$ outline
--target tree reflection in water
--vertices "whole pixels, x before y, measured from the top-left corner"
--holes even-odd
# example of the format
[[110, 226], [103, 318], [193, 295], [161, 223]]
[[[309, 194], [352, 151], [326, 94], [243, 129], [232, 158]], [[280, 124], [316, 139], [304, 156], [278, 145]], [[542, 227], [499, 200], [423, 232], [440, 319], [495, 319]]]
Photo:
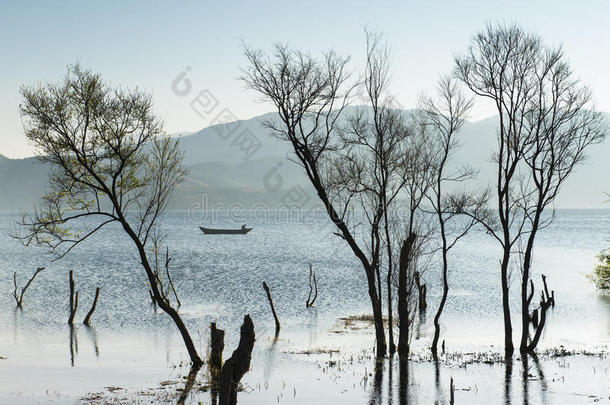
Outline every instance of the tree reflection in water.
[[[458, 367], [440, 361], [432, 362], [413, 362], [396, 357], [375, 362], [372, 376], [372, 383], [368, 391], [368, 405], [393, 405], [397, 396], [399, 405], [438, 404], [450, 404], [450, 390], [449, 381], [451, 376], [456, 381], [455, 396], [456, 403], [471, 403], [478, 404], [497, 403], [526, 405], [535, 404], [547, 405], [547, 395], [548, 387], [544, 372], [537, 356], [530, 354], [521, 358], [514, 356], [504, 357], [504, 364], [470, 364], [466, 367]], [[500, 379], [494, 401], [489, 391], [479, 392], [481, 386], [490, 382], [488, 379], [495, 375]], [[521, 374], [521, 385], [513, 385], [514, 372]], [[515, 369], [515, 362], [521, 362], [521, 368]]]
[[193, 365], [190, 370], [188, 375], [186, 379], [185, 385], [179, 398], [177, 402], [178, 405], [184, 405], [187, 398], [190, 392], [195, 384], [197, 375], [202, 365]]

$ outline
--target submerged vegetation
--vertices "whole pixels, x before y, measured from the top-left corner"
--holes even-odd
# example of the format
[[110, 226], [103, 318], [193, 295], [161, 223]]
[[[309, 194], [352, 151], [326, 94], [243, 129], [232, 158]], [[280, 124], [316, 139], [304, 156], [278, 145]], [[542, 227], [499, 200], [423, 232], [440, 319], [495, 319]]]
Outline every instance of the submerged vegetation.
[[587, 276], [596, 286], [598, 288], [602, 290], [610, 290], [610, 250], [605, 250], [600, 252], [596, 257], [599, 262], [595, 267], [592, 273], [588, 274]]

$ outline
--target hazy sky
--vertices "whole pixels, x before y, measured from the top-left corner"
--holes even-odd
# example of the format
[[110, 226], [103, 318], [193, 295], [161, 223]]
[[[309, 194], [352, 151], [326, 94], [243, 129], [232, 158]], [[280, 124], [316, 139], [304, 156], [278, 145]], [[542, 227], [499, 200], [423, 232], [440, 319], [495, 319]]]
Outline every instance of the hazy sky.
[[[563, 45], [577, 75], [593, 89], [599, 110], [610, 111], [610, 2], [606, 0], [592, 1], [421, 1], [391, 2], [351, 1], [203, 2], [101, 1], [97, 4], [79, 1], [1, 1], [0, 6], [0, 153], [10, 157], [31, 156], [32, 151], [24, 137], [18, 110], [20, 85], [62, 79], [67, 65], [77, 62], [100, 73], [111, 83], [131, 87], [137, 86], [153, 93], [158, 113], [165, 118], [167, 132], [195, 131], [210, 124], [216, 114], [225, 108], [242, 120], [271, 110], [270, 106], [256, 103], [254, 94], [245, 90], [237, 78], [244, 63], [239, 39], [255, 47], [268, 49], [273, 42], [282, 42], [316, 53], [329, 48], [354, 58], [353, 70], [359, 70], [364, 50], [363, 26], [382, 31], [392, 48], [393, 91], [399, 102], [407, 108], [413, 107], [418, 94], [433, 87], [438, 75], [451, 69], [453, 56], [465, 49], [470, 38], [489, 21], [517, 22], [543, 36], [548, 43]], [[198, 115], [191, 107], [191, 102], [205, 89], [219, 101], [214, 113]], [[172, 81], [187, 68], [192, 88], [188, 94], [181, 96], [172, 91]], [[478, 119], [493, 114], [489, 108], [477, 104], [472, 119]]]

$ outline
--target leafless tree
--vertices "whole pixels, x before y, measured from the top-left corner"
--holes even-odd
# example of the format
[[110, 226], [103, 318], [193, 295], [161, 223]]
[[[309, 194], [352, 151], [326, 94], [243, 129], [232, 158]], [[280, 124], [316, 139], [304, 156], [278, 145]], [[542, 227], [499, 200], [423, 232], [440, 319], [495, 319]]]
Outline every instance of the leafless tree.
[[602, 116], [593, 109], [590, 90], [581, 84], [575, 77], [567, 62], [561, 47], [552, 49], [545, 46], [537, 56], [536, 70], [532, 80], [535, 84], [535, 95], [529, 103], [529, 112], [524, 126], [529, 129], [523, 156], [525, 171], [529, 181], [522, 188], [523, 203], [521, 208], [527, 220], [529, 230], [523, 256], [521, 280], [522, 325], [523, 331], [520, 344], [520, 352], [532, 352], [537, 346], [544, 324], [543, 320], [547, 309], [556, 302], [549, 294], [545, 276], [543, 275], [543, 286], [540, 303], [541, 321], [530, 341], [529, 325], [531, 296], [528, 292], [528, 283], [533, 294], [533, 286], [530, 278], [534, 245], [537, 233], [551, 223], [555, 216], [543, 216], [544, 211], [552, 206], [565, 180], [586, 157], [586, 150], [589, 146], [600, 142], [605, 138], [607, 129], [604, 125]]
[[17, 236], [25, 245], [34, 244], [48, 246], [60, 258], [109, 224], [118, 223], [131, 240], [136, 248], [156, 301], [160, 308], [170, 316], [180, 331], [191, 360], [195, 364], [202, 363], [187, 329], [178, 312], [165, 300], [147, 252], [147, 245], [175, 187], [181, 182], [187, 173], [182, 164], [182, 153], [175, 142], [164, 135], [162, 122], [153, 112], [153, 104], [150, 96], [138, 90], [126, 90], [109, 87], [99, 75], [75, 65], [69, 68], [65, 78], [61, 83], [21, 88], [23, 102], [20, 109], [27, 137], [36, 149], [39, 159], [53, 167], [49, 180], [49, 189], [43, 198], [41, 206], [32, 214], [23, 217]]
[[[308, 297], [306, 301], [306, 308], [313, 307], [318, 295], [318, 288], [316, 276], [313, 270], [311, 262], [309, 264], [309, 292]], [[312, 296], [313, 293], [313, 298]]]
[[90, 321], [93, 314], [96, 308], [99, 296], [100, 291], [100, 287], [97, 287], [95, 293], [94, 299], [92, 303], [92, 305], [83, 322], [84, 325], [89, 326], [90, 326]]
[[[347, 189], [338, 189], [335, 175], [329, 180], [329, 168], [339, 162], [336, 152], [340, 149], [338, 121], [342, 116], [354, 87], [348, 83], [350, 76], [347, 71], [348, 58], [338, 56], [334, 51], [325, 52], [320, 59], [282, 45], [276, 45], [272, 55], [246, 47], [244, 51], [248, 62], [242, 78], [248, 88], [258, 92], [263, 101], [271, 102], [277, 109], [279, 121], [268, 121], [264, 123], [278, 138], [290, 142], [296, 157], [295, 161], [301, 165], [324, 206], [330, 219], [337, 227], [337, 235], [344, 239], [361, 264], [366, 274], [375, 323], [376, 345], [376, 355], [382, 357], [386, 355], [387, 347], [383, 324], [378, 265], [378, 253], [380, 246], [375, 240], [371, 255], [361, 243], [359, 236], [349, 224], [346, 215], [353, 206], [351, 191]], [[371, 233], [375, 239], [380, 231], [377, 226]], [[379, 218], [381, 213], [377, 209], [372, 215]]]
[[74, 320], [78, 307], [79, 296], [79, 292], [75, 290], [75, 286], [72, 269], [69, 273], [69, 290], [70, 294], [69, 303], [69, 309], [70, 313], [68, 321], [68, 324], [72, 327]]
[[249, 315], [245, 315], [243, 323], [240, 329], [240, 339], [237, 347], [233, 352], [231, 356], [223, 365], [221, 370], [219, 386], [219, 405], [233, 405], [237, 404], [237, 394], [240, 381], [250, 367], [252, 353], [255, 341], [255, 333], [253, 323]]
[[515, 25], [490, 24], [474, 38], [466, 55], [456, 58], [456, 76], [476, 94], [493, 102], [499, 115], [498, 136], [498, 151], [494, 156], [497, 167], [496, 195], [498, 228], [487, 225], [488, 230], [503, 248], [501, 271], [505, 340], [505, 351], [509, 354], [514, 352], [509, 301], [509, 266], [513, 250], [525, 239], [521, 279], [522, 334], [520, 348], [522, 352], [535, 350], [537, 339], [528, 344], [530, 318], [529, 307], [531, 299], [528, 290], [534, 241], [538, 231], [552, 223], [554, 216], [543, 216], [545, 209], [552, 205], [564, 181], [585, 157], [585, 148], [603, 139], [604, 133], [600, 115], [592, 109], [590, 92], [575, 79], [565, 60], [561, 48], [553, 49], [545, 45], [539, 36], [529, 33]]
[[472, 101], [463, 95], [455, 81], [450, 78], [442, 77], [438, 84], [436, 97], [421, 96], [417, 118], [418, 122], [423, 128], [432, 147], [433, 180], [426, 196], [438, 221], [438, 232], [440, 236], [440, 248], [443, 285], [441, 299], [434, 317], [435, 330], [431, 348], [433, 357], [436, 358], [440, 333], [440, 318], [447, 300], [449, 289], [449, 268], [448, 253], [462, 237], [464, 237], [477, 222], [474, 216], [465, 221], [461, 219], [460, 212], [467, 211], [479, 214], [484, 208], [488, 200], [486, 192], [457, 190], [449, 191], [446, 187], [463, 183], [476, 177], [477, 172], [470, 167], [464, 166], [455, 169], [450, 167], [451, 157], [459, 146], [457, 136], [472, 105]]
[[[367, 58], [362, 84], [364, 98], [370, 107], [358, 109], [347, 117], [347, 123], [341, 130], [341, 154], [334, 160], [331, 185], [343, 201], [351, 201], [363, 215], [363, 222], [361, 245], [365, 247], [374, 266], [377, 295], [383, 297], [382, 290], [385, 284], [387, 300], [389, 351], [392, 355], [396, 349], [393, 334], [393, 278], [396, 267], [396, 250], [405, 235], [406, 223], [397, 224], [396, 219], [402, 221], [406, 210], [400, 212], [399, 199], [405, 197], [407, 183], [412, 177], [411, 166], [414, 161], [411, 156], [414, 139], [412, 128], [407, 122], [402, 111], [395, 108], [389, 89], [389, 51], [379, 34], [366, 32]], [[381, 277], [381, 269], [385, 270], [385, 281]]]
[[17, 272], [14, 272], [13, 276], [14, 286], [13, 296], [16, 302], [18, 308], [22, 308], [23, 301], [24, 295], [26, 291], [39, 273], [45, 269], [45, 267], [38, 267], [34, 273], [25, 285], [26, 286], [22, 287], [20, 293], [18, 293]]

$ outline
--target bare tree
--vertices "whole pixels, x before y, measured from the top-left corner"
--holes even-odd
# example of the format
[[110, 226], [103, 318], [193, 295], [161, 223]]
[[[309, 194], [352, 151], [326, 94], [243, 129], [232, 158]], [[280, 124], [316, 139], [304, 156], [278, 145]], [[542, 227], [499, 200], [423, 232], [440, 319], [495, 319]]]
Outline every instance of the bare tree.
[[497, 167], [496, 193], [499, 228], [487, 225], [487, 229], [502, 246], [501, 272], [505, 339], [505, 351], [509, 354], [514, 351], [509, 301], [509, 266], [512, 252], [523, 239], [527, 240], [523, 257], [521, 280], [522, 337], [520, 351], [532, 351], [536, 346], [528, 343], [530, 317], [528, 288], [534, 242], [537, 232], [550, 224], [554, 216], [543, 216], [544, 209], [552, 205], [564, 181], [584, 158], [586, 146], [601, 140], [604, 132], [599, 114], [592, 110], [589, 91], [577, 83], [564, 59], [562, 50], [546, 47], [539, 36], [527, 32], [515, 25], [490, 25], [474, 37], [466, 55], [456, 58], [456, 76], [476, 94], [493, 102], [499, 115], [498, 136], [498, 151], [494, 156]]
[[22, 287], [20, 293], [18, 293], [17, 272], [14, 272], [13, 276], [14, 286], [13, 296], [16, 302], [18, 308], [22, 308], [23, 301], [24, 295], [26, 291], [39, 273], [45, 269], [45, 267], [38, 267], [34, 273], [25, 285], [26, 286]]
[[[406, 267], [400, 267], [401, 248], [409, 237], [417, 238], [416, 229], [419, 225], [416, 217], [429, 182], [430, 164], [423, 131], [416, 131], [402, 111], [396, 109], [389, 91], [389, 51], [378, 34], [366, 32], [366, 63], [363, 77], [354, 85], [349, 85], [345, 71], [349, 58], [339, 58], [334, 52], [328, 52], [320, 59], [278, 45], [272, 58], [259, 51], [244, 49], [250, 65], [244, 71], [243, 79], [249, 89], [257, 90], [264, 101], [271, 101], [278, 110], [280, 124], [270, 121], [264, 123], [279, 138], [291, 142], [296, 156], [296, 162], [302, 166], [338, 230], [335, 234], [344, 239], [365, 270], [373, 312], [378, 356], [384, 356], [387, 350], [386, 337], [384, 330], [382, 301], [385, 291], [387, 299], [389, 346], [390, 354], [395, 351], [393, 331], [393, 306], [396, 270], [399, 270], [398, 295], [400, 324], [399, 351], [402, 356], [408, 354], [408, 344], [412, 322], [412, 301], [413, 271], [416, 267], [420, 240], [413, 240]], [[345, 111], [349, 95], [359, 88], [367, 106]]]
[[153, 296], [160, 308], [170, 316], [180, 331], [191, 360], [195, 364], [202, 363], [187, 329], [179, 314], [164, 297], [147, 253], [147, 245], [175, 187], [182, 181], [187, 172], [182, 166], [182, 153], [175, 142], [164, 135], [162, 122], [153, 112], [153, 104], [150, 96], [138, 90], [132, 91], [109, 87], [100, 76], [76, 65], [69, 68], [65, 79], [61, 83], [21, 88], [23, 103], [20, 107], [26, 136], [36, 149], [39, 159], [53, 167], [49, 180], [49, 189], [43, 198], [41, 206], [32, 214], [23, 217], [18, 237], [25, 245], [36, 244], [48, 246], [60, 258], [109, 224], [117, 222], [134, 244], [151, 287]]
[[84, 325], [89, 326], [90, 326], [90, 321], [93, 314], [96, 308], [99, 296], [100, 291], [100, 287], [97, 287], [95, 293], [94, 299], [92, 305], [83, 322]]
[[400, 211], [404, 210], [403, 214], [396, 216], [393, 235], [393, 251], [392, 259], [397, 261], [393, 268], [398, 269], [398, 278], [395, 282], [397, 289], [399, 325], [398, 353], [404, 358], [408, 356], [413, 335], [412, 331], [416, 321], [416, 315], [420, 304], [418, 297], [419, 290], [418, 285], [429, 264], [433, 250], [430, 245], [431, 240], [435, 227], [429, 217], [423, 214], [422, 206], [433, 180], [433, 162], [432, 149], [423, 127], [412, 121], [413, 125], [407, 147], [403, 151], [405, 159], [399, 170], [404, 181], [401, 205], [405, 206]]
[[69, 303], [69, 309], [70, 313], [68, 323], [71, 327], [73, 324], [74, 318], [76, 314], [78, 308], [78, 304], [79, 292], [75, 290], [75, 286], [72, 269], [69, 273], [69, 290], [70, 294]]
[[[327, 179], [329, 174], [328, 168], [337, 162], [335, 153], [338, 149], [338, 121], [344, 111], [353, 88], [348, 83], [349, 75], [346, 69], [349, 58], [340, 57], [333, 51], [326, 52], [320, 59], [282, 45], [275, 45], [274, 55], [269, 56], [262, 52], [245, 47], [245, 56], [249, 60], [242, 79], [248, 88], [258, 92], [263, 101], [271, 102], [277, 109], [279, 122], [269, 121], [264, 123], [278, 138], [290, 142], [296, 157], [295, 161], [301, 165], [324, 206], [330, 219], [337, 227], [337, 235], [344, 239], [361, 264], [367, 277], [368, 291], [373, 311], [376, 340], [376, 354], [381, 357], [385, 356], [387, 349], [382, 317], [382, 307], [379, 286], [378, 260], [375, 253], [371, 256], [365, 247], [358, 241], [359, 237], [349, 225], [346, 216], [352, 205], [352, 197], [340, 198], [341, 193], [330, 185]], [[378, 244], [372, 252], [378, 252]], [[379, 217], [377, 210], [373, 215]]]
[[393, 98], [389, 93], [389, 51], [379, 34], [366, 32], [367, 57], [365, 71], [362, 83], [364, 97], [371, 108], [360, 108], [347, 117], [347, 123], [341, 130], [341, 153], [335, 160], [333, 166], [332, 187], [344, 201], [349, 200], [363, 215], [362, 245], [367, 249], [375, 268], [375, 279], [378, 297], [382, 297], [383, 283], [381, 277], [381, 269], [385, 270], [385, 283], [387, 299], [389, 352], [393, 354], [396, 349], [393, 333], [393, 278], [395, 271], [396, 249], [406, 232], [395, 232], [401, 228], [406, 228], [405, 224], [398, 225], [395, 221], [404, 219], [398, 203], [400, 197], [405, 197], [407, 183], [412, 175], [409, 165], [413, 163], [409, 152], [414, 139], [413, 131], [406, 121], [402, 111], [393, 107]]
[[[318, 295], [318, 289], [316, 276], [313, 270], [311, 262], [309, 264], [309, 292], [308, 297], [306, 301], [306, 308], [313, 307]], [[313, 298], [312, 296], [313, 293]]]
[[532, 352], [538, 344], [544, 324], [546, 310], [556, 302], [548, 291], [546, 277], [542, 274], [543, 284], [540, 304], [541, 320], [530, 342], [529, 324], [531, 319], [530, 312], [530, 305], [534, 288], [530, 278], [535, 238], [540, 230], [550, 225], [556, 215], [543, 216], [546, 209], [552, 206], [565, 180], [586, 157], [585, 151], [589, 146], [600, 142], [605, 138], [607, 129], [604, 125], [602, 116], [593, 109], [590, 90], [579, 83], [568, 64], [561, 47], [553, 49], [544, 46], [537, 56], [536, 70], [532, 80], [535, 84], [535, 95], [529, 103], [529, 113], [524, 125], [528, 130], [523, 156], [528, 182], [521, 187], [523, 216], [527, 218], [529, 230], [522, 260], [521, 289], [522, 319], [522, 333], [520, 345], [520, 352]]
[[438, 221], [438, 229], [440, 236], [440, 248], [443, 285], [441, 299], [434, 317], [434, 324], [435, 330], [431, 348], [433, 357], [437, 359], [437, 352], [440, 335], [440, 319], [447, 300], [449, 289], [449, 270], [448, 253], [462, 237], [464, 237], [477, 222], [474, 218], [464, 221], [459, 221], [459, 214], [466, 210], [470, 212], [479, 213], [485, 206], [488, 199], [486, 193], [469, 192], [461, 190], [453, 191], [446, 191], [447, 186], [465, 182], [476, 177], [477, 171], [465, 166], [453, 170], [450, 166], [450, 159], [458, 147], [457, 134], [464, 122], [473, 102], [461, 93], [456, 82], [449, 78], [444, 77], [439, 80], [437, 91], [437, 97], [421, 97], [418, 110], [418, 121], [428, 136], [426, 137], [433, 146], [433, 180], [426, 196]]
[[275, 336], [278, 337], [280, 332], [281, 326], [273, 301], [271, 293], [269, 288], [266, 282], [264, 280], [262, 284], [263, 286], [263, 290], [264, 288], [269, 303], [275, 323]]

